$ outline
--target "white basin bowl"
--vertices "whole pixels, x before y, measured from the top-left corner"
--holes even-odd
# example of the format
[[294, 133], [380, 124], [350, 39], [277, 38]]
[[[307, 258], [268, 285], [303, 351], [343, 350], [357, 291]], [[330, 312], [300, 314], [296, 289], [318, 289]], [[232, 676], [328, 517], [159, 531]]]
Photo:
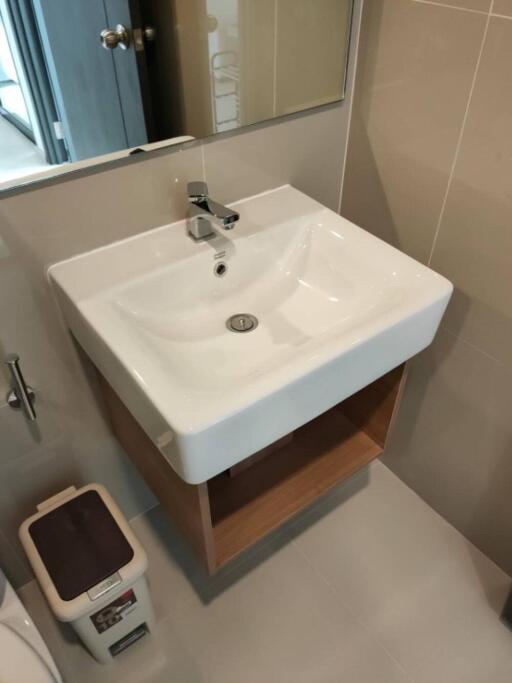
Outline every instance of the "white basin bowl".
[[[325, 411], [425, 348], [431, 343], [452, 292], [452, 283], [291, 187], [286, 186], [234, 204], [242, 217], [234, 230], [206, 242], [194, 243], [187, 235], [184, 221], [161, 227], [55, 265], [49, 270], [70, 330], [177, 473], [189, 483], [200, 483], [228, 468]], [[250, 313], [260, 321], [255, 330], [240, 334], [227, 329], [226, 320], [236, 313]], [[228, 266], [222, 279], [213, 273], [220, 260]]]

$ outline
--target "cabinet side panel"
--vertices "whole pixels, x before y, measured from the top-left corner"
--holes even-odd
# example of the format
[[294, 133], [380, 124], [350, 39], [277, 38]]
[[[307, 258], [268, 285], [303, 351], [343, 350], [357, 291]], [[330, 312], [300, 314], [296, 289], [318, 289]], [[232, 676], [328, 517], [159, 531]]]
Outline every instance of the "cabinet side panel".
[[215, 560], [208, 491], [207, 484], [190, 485], [179, 478], [104, 378], [99, 374], [101, 389], [112, 425], [117, 438], [145, 481], [158, 499], [177, 527], [190, 543], [203, 560], [210, 572], [215, 568]]

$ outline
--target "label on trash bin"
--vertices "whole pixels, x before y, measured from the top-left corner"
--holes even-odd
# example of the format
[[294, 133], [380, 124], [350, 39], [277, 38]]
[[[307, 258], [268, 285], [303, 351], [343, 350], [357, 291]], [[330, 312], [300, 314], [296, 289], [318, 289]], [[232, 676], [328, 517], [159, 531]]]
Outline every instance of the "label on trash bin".
[[103, 633], [113, 626], [120, 622], [134, 610], [137, 600], [134, 591], [130, 589], [108, 605], [92, 615], [90, 618], [98, 633]]
[[112, 589], [121, 583], [121, 577], [118, 572], [103, 581], [99, 584], [92, 588], [87, 591], [89, 598], [93, 601], [99, 598]]

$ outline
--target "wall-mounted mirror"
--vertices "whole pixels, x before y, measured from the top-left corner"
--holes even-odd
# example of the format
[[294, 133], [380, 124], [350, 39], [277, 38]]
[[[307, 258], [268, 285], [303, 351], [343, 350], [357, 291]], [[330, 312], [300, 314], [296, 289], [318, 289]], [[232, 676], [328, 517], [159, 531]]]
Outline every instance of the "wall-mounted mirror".
[[90, 164], [126, 155], [128, 150], [166, 141], [183, 142], [183, 136], [201, 138], [343, 99], [353, 0], [0, 0], [0, 190]]

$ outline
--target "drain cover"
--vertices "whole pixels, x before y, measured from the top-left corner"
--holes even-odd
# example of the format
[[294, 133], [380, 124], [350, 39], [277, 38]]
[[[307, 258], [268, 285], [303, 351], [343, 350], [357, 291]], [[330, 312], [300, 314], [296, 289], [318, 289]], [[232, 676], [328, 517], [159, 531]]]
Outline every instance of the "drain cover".
[[234, 332], [241, 333], [248, 332], [254, 330], [258, 325], [258, 321], [256, 317], [251, 314], [244, 313], [240, 314], [236, 314], [232, 316], [226, 321], [226, 325], [229, 330]]

